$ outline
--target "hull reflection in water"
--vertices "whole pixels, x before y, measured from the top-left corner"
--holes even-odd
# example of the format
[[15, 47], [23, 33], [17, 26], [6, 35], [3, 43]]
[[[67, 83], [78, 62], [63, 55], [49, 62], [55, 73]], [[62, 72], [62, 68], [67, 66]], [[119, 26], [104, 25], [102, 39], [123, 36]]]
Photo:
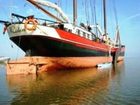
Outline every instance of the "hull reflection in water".
[[116, 75], [120, 74], [123, 69], [123, 64], [120, 64], [116, 67], [119, 69], [112, 69], [112, 67], [104, 69], [100, 69], [92, 68], [84, 70], [63, 70], [59, 71], [47, 72], [46, 74], [32, 75], [25, 75], [27, 76], [21, 75], [15, 75], [7, 76], [7, 80], [9, 87], [10, 90], [12, 94], [15, 94], [15, 98], [12, 100], [11, 104], [14, 105], [18, 104], [23, 105], [27, 105], [25, 104], [32, 105], [48, 105], [52, 104], [57, 105], [85, 105], [104, 104], [108, 102], [109, 105], [109, 98], [106, 96], [110, 93], [108, 89], [110, 80]]

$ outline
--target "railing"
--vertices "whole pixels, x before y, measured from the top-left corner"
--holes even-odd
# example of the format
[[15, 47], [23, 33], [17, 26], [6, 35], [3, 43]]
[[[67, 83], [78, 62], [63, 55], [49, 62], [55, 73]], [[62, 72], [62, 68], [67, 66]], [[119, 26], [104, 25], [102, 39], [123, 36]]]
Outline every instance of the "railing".
[[[37, 21], [42, 21], [42, 23], [47, 23], [45, 22], [52, 23], [58, 23], [58, 22], [46, 19], [39, 18], [35, 18], [34, 15], [28, 16], [27, 17], [23, 16], [13, 13], [11, 14], [12, 18], [12, 21], [11, 22], [9, 21], [0, 20], [0, 23], [5, 25], [8, 26], [12, 24], [19, 23], [23, 23], [24, 21], [25, 20], [32, 16], [33, 18], [37, 20]], [[13, 19], [16, 18], [16, 20]], [[38, 23], [41, 24], [40, 22]]]

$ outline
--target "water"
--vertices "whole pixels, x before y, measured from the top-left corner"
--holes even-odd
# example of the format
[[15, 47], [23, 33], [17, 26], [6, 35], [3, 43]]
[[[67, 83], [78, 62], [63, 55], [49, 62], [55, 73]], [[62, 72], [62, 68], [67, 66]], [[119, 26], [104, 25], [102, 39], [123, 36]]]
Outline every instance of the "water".
[[65, 70], [49, 72], [44, 74], [34, 75], [20, 75], [6, 76], [5, 71], [5, 67], [4, 65], [0, 65], [0, 105], [55, 105], [139, 105], [140, 103], [140, 70], [139, 59], [137, 58], [127, 58], [126, 57], [125, 62], [121, 62], [118, 64], [116, 68], [109, 67], [101, 68], [95, 69], [97, 68], [92, 68], [81, 70]]

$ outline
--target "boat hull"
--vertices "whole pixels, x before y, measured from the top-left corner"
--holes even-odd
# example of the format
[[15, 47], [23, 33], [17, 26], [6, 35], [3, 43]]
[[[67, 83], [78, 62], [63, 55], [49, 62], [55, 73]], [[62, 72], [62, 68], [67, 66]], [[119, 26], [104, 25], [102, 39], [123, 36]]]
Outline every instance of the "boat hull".
[[[24, 51], [28, 53], [28, 50], [30, 54], [28, 55], [33, 56], [40, 56], [57, 57], [92, 57], [90, 56], [95, 57], [105, 57], [109, 56], [109, 52], [105, 52], [105, 51], [89, 49], [82, 46], [78, 44], [72, 43], [67, 42], [69, 41], [60, 40], [55, 38], [44, 36], [46, 37], [42, 36], [36, 35], [35, 36], [31, 35], [26, 36], [27, 35], [23, 36], [17, 37], [12, 37], [11, 40], [15, 43]], [[19, 42], [19, 37], [20, 39], [20, 45]]]
[[73, 68], [71, 69], [76, 68], [74, 69], [87, 68], [94, 67], [98, 64], [105, 62], [110, 62], [112, 61], [111, 57], [43, 57], [37, 56], [33, 56], [31, 57], [27, 57], [21, 58], [17, 60], [12, 60], [7, 63], [7, 74], [25, 74], [36, 73], [49, 71], [61, 69], [68, 69], [66, 70]]
[[90, 40], [80, 36], [76, 34], [71, 33], [64, 30], [57, 29], [50, 27], [42, 26], [38, 26], [38, 28], [34, 31], [29, 31], [24, 29], [24, 25], [22, 24], [13, 24], [8, 27], [8, 32], [11, 40], [18, 46], [26, 53], [26, 56], [41, 56], [43, 57], [58, 58], [52, 61], [55, 61], [54, 65], [58, 65], [56, 64], [62, 65], [62, 67], [75, 68], [87, 67], [91, 67], [96, 66], [96, 65], [102, 63], [111, 62], [115, 59], [113, 57], [116, 53], [117, 51], [118, 56], [124, 56], [124, 48], [115, 48], [108, 45], [102, 42], [98, 42], [94, 40]]
[[[113, 58], [112, 55], [116, 52], [112, 52], [110, 56], [109, 53], [110, 52], [105, 52], [97, 50], [88, 49], [71, 44], [64, 41], [53, 38], [47, 37], [42, 37], [35, 35], [37, 36], [20, 36], [21, 40], [19, 41], [21, 42], [19, 47], [23, 49], [26, 53], [30, 48], [31, 50], [30, 56], [43, 56], [48, 60], [46, 61], [52, 62], [49, 64], [44, 64], [44, 66], [42, 66], [41, 71], [52, 70], [52, 69], [61, 68], [59, 69], [66, 68], [79, 68], [94, 67], [98, 65], [99, 64], [105, 63], [109, 63], [113, 62]], [[117, 61], [119, 61], [123, 60], [124, 52], [124, 50], [120, 50], [119, 54], [117, 58]], [[12, 37], [11, 40], [15, 42], [18, 46], [18, 40], [19, 38], [15, 37], [17, 38]]]

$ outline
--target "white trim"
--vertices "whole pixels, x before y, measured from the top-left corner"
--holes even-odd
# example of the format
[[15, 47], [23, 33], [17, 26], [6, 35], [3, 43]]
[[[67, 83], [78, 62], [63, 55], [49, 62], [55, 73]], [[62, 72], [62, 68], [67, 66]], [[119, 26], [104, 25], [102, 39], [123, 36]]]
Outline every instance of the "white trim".
[[[24, 24], [14, 24], [10, 25], [7, 29], [9, 36], [9, 37], [13, 37], [27, 35], [36, 35], [47, 36], [57, 38], [61, 39], [60, 38], [60, 37], [54, 28], [45, 26], [37, 25], [36, 30], [35, 31], [31, 31], [27, 30], [24, 28]], [[30, 23], [28, 26], [32, 26]]]

